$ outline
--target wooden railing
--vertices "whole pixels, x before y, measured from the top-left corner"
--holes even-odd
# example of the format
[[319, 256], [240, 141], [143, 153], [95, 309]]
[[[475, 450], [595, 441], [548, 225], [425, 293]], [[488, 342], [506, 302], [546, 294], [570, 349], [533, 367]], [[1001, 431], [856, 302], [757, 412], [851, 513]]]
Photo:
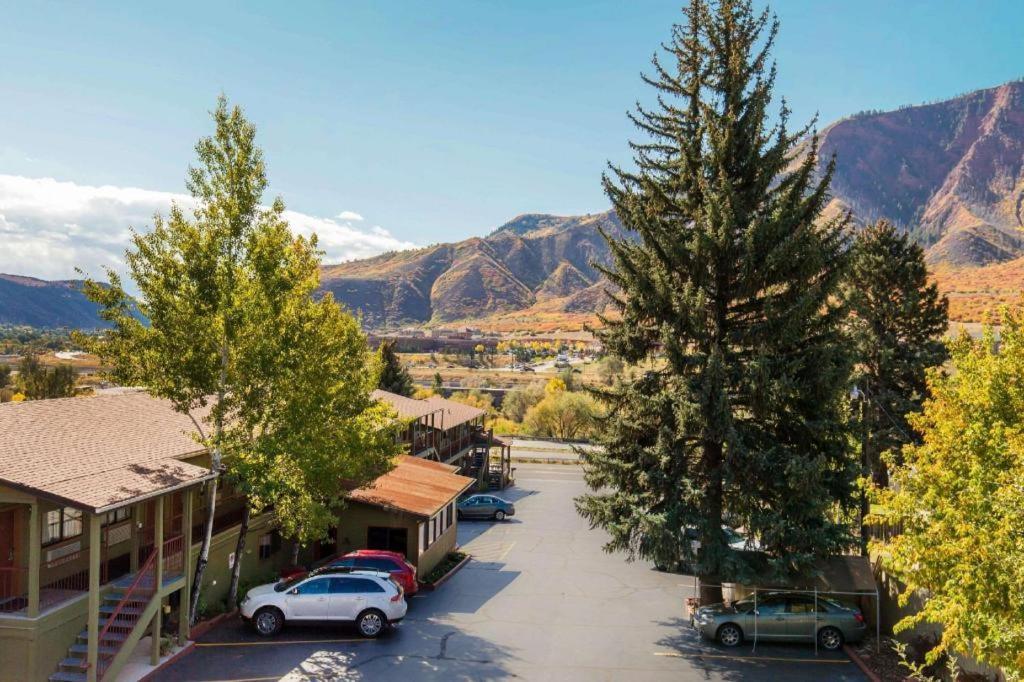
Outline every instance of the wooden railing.
[[[97, 664], [97, 678], [101, 679], [120, 649], [123, 642], [131, 633], [141, 618], [146, 606], [160, 587], [156, 583], [156, 568], [157, 552], [153, 551], [148, 557], [101, 630], [97, 639], [98, 647], [111, 649], [106, 653], [100, 653]], [[88, 661], [83, 658], [82, 669], [88, 669]], [[135, 605], [132, 609], [128, 610], [128, 605]], [[109, 645], [105, 646], [104, 641], [108, 641]]]
[[184, 535], [179, 535], [163, 542], [163, 573], [165, 577], [182, 575], [184, 571]]

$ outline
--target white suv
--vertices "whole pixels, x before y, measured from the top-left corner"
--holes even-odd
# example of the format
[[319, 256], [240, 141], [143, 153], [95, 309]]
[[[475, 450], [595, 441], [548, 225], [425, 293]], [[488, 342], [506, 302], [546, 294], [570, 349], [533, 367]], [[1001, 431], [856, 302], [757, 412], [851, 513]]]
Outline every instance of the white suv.
[[252, 588], [241, 605], [241, 616], [251, 622], [258, 634], [268, 636], [276, 635], [287, 621], [334, 621], [355, 623], [361, 635], [368, 638], [377, 637], [388, 625], [398, 622], [406, 615], [407, 607], [402, 587], [387, 573], [374, 571], [326, 568], [281, 581]]

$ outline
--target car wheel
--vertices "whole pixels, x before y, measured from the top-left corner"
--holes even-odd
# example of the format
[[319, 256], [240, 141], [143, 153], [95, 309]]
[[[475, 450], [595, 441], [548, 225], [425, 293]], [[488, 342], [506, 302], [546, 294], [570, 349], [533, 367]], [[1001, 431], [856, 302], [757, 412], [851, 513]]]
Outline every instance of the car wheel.
[[843, 644], [843, 635], [837, 628], [831, 627], [825, 627], [819, 631], [818, 638], [820, 646], [824, 649], [830, 651], [834, 651], [840, 649]]
[[727, 623], [719, 628], [717, 632], [717, 641], [724, 646], [729, 647], [734, 647], [740, 645], [743, 640], [743, 633], [739, 626], [731, 623]]
[[259, 635], [266, 637], [273, 636], [280, 632], [284, 624], [284, 617], [281, 611], [274, 607], [264, 607], [255, 613], [252, 622], [254, 628]]
[[503, 521], [506, 517], [505, 512], [501, 510], [497, 510], [494, 516], [495, 520], [499, 521]]
[[361, 635], [366, 638], [376, 638], [382, 633], [386, 626], [387, 622], [386, 618], [383, 613], [375, 609], [370, 609], [360, 614], [357, 620], [357, 627]]

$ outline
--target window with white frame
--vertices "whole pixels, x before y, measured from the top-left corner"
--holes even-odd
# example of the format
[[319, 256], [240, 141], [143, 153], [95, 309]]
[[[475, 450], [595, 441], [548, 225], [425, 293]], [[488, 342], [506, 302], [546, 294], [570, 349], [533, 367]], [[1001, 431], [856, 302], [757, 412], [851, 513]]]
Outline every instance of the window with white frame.
[[42, 544], [50, 544], [80, 536], [83, 528], [81, 510], [70, 507], [49, 511], [45, 514], [42, 536]]

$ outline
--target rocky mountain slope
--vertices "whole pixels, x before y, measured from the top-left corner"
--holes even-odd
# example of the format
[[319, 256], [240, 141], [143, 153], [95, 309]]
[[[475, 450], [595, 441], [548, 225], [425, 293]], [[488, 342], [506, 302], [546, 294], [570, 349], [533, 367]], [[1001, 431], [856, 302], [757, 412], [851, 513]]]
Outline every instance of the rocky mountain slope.
[[1024, 82], [1020, 80], [938, 103], [902, 108], [897, 111], [856, 115], [829, 126], [821, 134], [822, 159], [836, 155], [837, 164], [832, 186], [832, 209], [849, 208], [860, 223], [885, 217], [907, 230], [926, 248], [929, 263], [969, 267], [1005, 261], [1024, 255]]
[[593, 290], [600, 276], [591, 264], [609, 262], [608, 248], [598, 229], [619, 237], [624, 233], [613, 211], [594, 215], [567, 217], [533, 214], [519, 216], [482, 238], [473, 238], [454, 244], [441, 244], [415, 250], [385, 254], [371, 259], [324, 267], [321, 288], [334, 294], [335, 298], [362, 314], [367, 326], [393, 326], [406, 323], [445, 322], [527, 310], [542, 304], [538, 310], [548, 313], [594, 311], [599, 304]]
[[[925, 247], [930, 264], [944, 267], [944, 281], [951, 282], [950, 270], [1004, 262], [1024, 256], [1024, 82], [1013, 82], [941, 102], [902, 108], [896, 111], [863, 113], [834, 123], [821, 132], [822, 159], [837, 158], [829, 212], [850, 210], [858, 224], [884, 217], [901, 226]], [[613, 212], [577, 217], [530, 214], [518, 217], [484, 237], [328, 267], [324, 270], [324, 289], [363, 314], [368, 326], [478, 319], [490, 316], [527, 321], [541, 315], [593, 313], [606, 305], [603, 286], [590, 262], [607, 263], [608, 250], [596, 230], [601, 225], [618, 236], [623, 231]]]

